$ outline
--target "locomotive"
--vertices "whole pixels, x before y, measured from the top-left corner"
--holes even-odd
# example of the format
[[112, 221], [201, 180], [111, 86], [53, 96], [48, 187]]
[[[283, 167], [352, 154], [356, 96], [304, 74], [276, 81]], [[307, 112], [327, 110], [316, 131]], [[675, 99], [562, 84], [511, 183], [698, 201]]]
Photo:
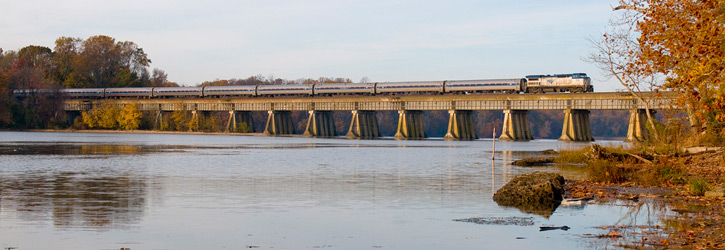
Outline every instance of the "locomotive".
[[[125, 88], [101, 88], [61, 89], [60, 93], [68, 97], [82, 99], [107, 98], [174, 98], [197, 97], [261, 97], [284, 96], [322, 96], [345, 95], [398, 95], [421, 94], [466, 94], [489, 93], [533, 93], [566, 92], [576, 93], [593, 92], [590, 78], [584, 73], [575, 73], [571, 74], [539, 75], [529, 75], [524, 78], [502, 79], [426, 81], [394, 82], [352, 83], [336, 83], [303, 85], [299, 84], [281, 85], [241, 85], [194, 87], [147, 87]], [[15, 90], [14, 95], [20, 97], [31, 94], [31, 90]]]

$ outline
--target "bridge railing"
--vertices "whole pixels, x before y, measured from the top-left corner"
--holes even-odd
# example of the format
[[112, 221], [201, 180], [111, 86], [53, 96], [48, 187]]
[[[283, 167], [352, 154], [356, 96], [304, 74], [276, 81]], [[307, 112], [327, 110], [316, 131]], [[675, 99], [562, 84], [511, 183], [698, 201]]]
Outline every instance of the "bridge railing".
[[[410, 98], [390, 98], [386, 97], [372, 98], [325, 98], [261, 99], [161, 99], [83, 100], [68, 100], [63, 104], [66, 111], [82, 111], [89, 110], [104, 103], [122, 106], [126, 104], [136, 104], [139, 110], [150, 111], [180, 111], [184, 110], [215, 111], [305, 111], [313, 110], [332, 111], [367, 110], [375, 111], [412, 110], [564, 110], [571, 109], [594, 110], [623, 110], [644, 109], [645, 105], [635, 98], [628, 95], [605, 93], [600, 96], [590, 93], [575, 99], [578, 94], [560, 95], [546, 95], [542, 96], [532, 95], [508, 95], [478, 97], [465, 96], [460, 98], [440, 97]], [[652, 109], [666, 109], [673, 108], [674, 100], [670, 97], [647, 99]]]

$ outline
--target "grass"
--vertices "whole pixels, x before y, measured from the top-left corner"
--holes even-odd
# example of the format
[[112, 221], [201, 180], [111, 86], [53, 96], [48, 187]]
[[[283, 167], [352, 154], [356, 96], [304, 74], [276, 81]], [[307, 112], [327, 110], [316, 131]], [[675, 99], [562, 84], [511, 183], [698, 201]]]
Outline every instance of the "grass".
[[560, 150], [554, 160], [555, 163], [560, 164], [577, 164], [586, 163], [588, 160], [586, 153], [589, 149], [588, 147], [576, 150]]
[[698, 196], [702, 196], [708, 191], [712, 190], [710, 183], [705, 179], [701, 177], [697, 177], [699, 178], [692, 179], [690, 180], [689, 185], [689, 189], [691, 193]]
[[615, 163], [609, 161], [603, 160], [597, 160], [588, 163], [587, 166], [588, 174], [588, 178], [592, 181], [598, 182], [613, 183], [620, 183], [624, 182], [628, 179], [627, 176], [629, 174], [630, 170], [624, 168]]

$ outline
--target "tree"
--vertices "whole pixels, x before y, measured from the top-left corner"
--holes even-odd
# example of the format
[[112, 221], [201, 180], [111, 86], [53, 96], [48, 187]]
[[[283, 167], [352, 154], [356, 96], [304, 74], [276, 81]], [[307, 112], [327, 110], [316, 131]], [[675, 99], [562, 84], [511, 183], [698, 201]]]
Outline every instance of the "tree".
[[83, 41], [79, 38], [61, 37], [55, 41], [55, 46], [53, 54], [53, 60], [55, 67], [53, 76], [53, 80], [60, 84], [66, 88], [73, 88], [82, 87], [82, 81], [79, 77], [77, 70], [79, 62], [79, 55]]
[[638, 53], [633, 55], [634, 60], [625, 68], [634, 74], [645, 75], [652, 71], [666, 76], [666, 81], [660, 87], [666, 90], [678, 91], [678, 103], [688, 111], [692, 125], [700, 131], [721, 129], [725, 120], [725, 95], [723, 87], [725, 75], [725, 8], [725, 1], [721, 0], [621, 0], [620, 5], [613, 9], [624, 11], [638, 36], [636, 37]]
[[138, 109], [135, 104], [127, 104], [120, 110], [119, 115], [117, 119], [118, 124], [120, 129], [125, 130], [135, 130], [140, 126], [142, 114]]
[[9, 89], [11, 73], [11, 67], [17, 56], [17, 54], [13, 51], [4, 52], [1, 48], [0, 51], [0, 127], [10, 126], [13, 121], [13, 112], [11, 112], [14, 106], [13, 98], [11, 90]]
[[121, 109], [116, 105], [107, 103], [100, 106], [96, 107], [92, 109], [87, 112], [82, 112], [82, 117], [83, 123], [87, 125], [90, 128], [115, 129], [119, 128], [119, 120]]
[[[590, 44], [596, 51], [589, 55], [585, 60], [594, 64], [602, 70], [607, 77], [614, 78], [645, 106], [646, 113], [648, 117], [648, 123], [651, 129], [655, 132], [655, 126], [648, 100], [644, 99], [641, 93], [645, 91], [651, 91], [657, 89], [659, 84], [657, 74], [651, 71], [647, 72], [640, 70], [635, 62], [637, 57], [640, 53], [631, 24], [629, 16], [624, 16], [619, 20], [611, 21], [610, 31], [605, 33], [600, 40], [590, 39]], [[653, 133], [655, 140], [659, 141], [659, 134]]]
[[[78, 80], [82, 82], [79, 87], [134, 87], [147, 85], [150, 77], [146, 68], [151, 62], [146, 53], [134, 43], [128, 41], [118, 42], [113, 38], [101, 35], [91, 37], [83, 41], [79, 51], [74, 50], [76, 40], [63, 37], [56, 41], [56, 48], [63, 51], [62, 56], [57, 60], [71, 61], [74, 66], [72, 69], [62, 71], [59, 79], [69, 79]], [[75, 56], [75, 60], [67, 59]], [[62, 75], [63, 72], [69, 75]]]

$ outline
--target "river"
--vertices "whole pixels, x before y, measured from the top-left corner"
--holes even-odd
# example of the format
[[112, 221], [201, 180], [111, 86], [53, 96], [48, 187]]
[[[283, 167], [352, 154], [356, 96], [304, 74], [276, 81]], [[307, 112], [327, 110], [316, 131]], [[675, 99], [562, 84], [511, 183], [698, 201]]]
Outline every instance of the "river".
[[[601, 249], [613, 244], [612, 240], [586, 237], [602, 233], [601, 226], [617, 224], [627, 220], [642, 224], [660, 223], [651, 213], [632, 213], [632, 204], [593, 204], [584, 206], [560, 207], [549, 217], [522, 213], [518, 209], [498, 206], [492, 199], [493, 193], [515, 175], [537, 171], [561, 171], [553, 167], [527, 168], [509, 165], [511, 161], [542, 150], [584, 147], [590, 143], [567, 143], [550, 140], [536, 140], [529, 142], [496, 142], [496, 151], [492, 161], [492, 140], [450, 141], [435, 139], [417, 141], [325, 139], [227, 135], [33, 132], [0, 132], [0, 248], [10, 249], [329, 249]], [[530, 222], [525, 225], [480, 224], [454, 221], [474, 217], [497, 218], [523, 217]], [[572, 229], [539, 232], [539, 226], [565, 226]], [[565, 174], [576, 176], [582, 173], [574, 171]]]

